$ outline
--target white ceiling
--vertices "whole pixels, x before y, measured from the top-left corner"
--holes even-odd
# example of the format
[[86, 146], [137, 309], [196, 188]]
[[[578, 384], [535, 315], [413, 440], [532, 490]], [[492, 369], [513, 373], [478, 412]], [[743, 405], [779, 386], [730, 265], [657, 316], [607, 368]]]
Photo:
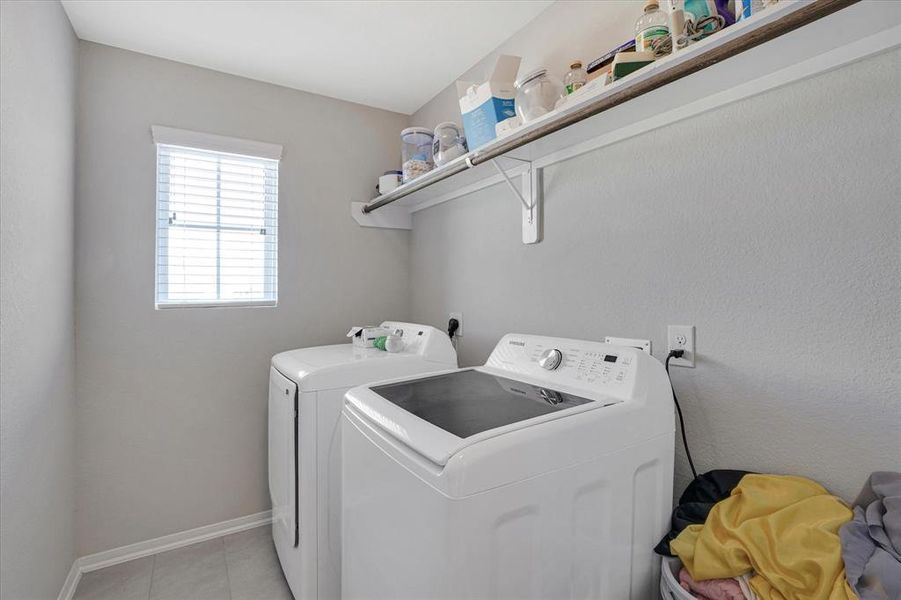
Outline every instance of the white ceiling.
[[61, 0], [78, 38], [406, 114], [411, 114], [553, 2], [541, 0], [449, 1], [273, 1], [209, 0], [205, 1], [145, 0]]

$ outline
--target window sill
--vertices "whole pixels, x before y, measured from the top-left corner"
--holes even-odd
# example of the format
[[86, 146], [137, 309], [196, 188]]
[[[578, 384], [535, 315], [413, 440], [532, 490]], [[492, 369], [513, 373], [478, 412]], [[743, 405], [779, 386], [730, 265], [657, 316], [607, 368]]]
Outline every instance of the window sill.
[[258, 301], [230, 301], [178, 302], [156, 303], [155, 308], [158, 310], [181, 309], [202, 308], [244, 308], [267, 307], [277, 307], [278, 303], [277, 300], [260, 300]]

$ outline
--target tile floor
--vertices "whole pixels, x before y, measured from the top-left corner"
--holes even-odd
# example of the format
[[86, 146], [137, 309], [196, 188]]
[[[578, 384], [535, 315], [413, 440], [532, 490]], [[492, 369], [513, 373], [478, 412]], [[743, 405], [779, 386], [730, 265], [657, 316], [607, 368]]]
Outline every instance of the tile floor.
[[289, 600], [293, 598], [282, 573], [271, 537], [271, 527], [265, 526], [257, 528], [87, 573], [81, 579], [75, 593], [74, 600]]

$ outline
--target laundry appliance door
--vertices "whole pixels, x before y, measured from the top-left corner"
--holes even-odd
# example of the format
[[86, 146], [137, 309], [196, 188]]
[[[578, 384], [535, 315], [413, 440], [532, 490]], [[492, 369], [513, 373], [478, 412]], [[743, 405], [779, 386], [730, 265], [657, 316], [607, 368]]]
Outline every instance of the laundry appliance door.
[[280, 540], [287, 540], [290, 545], [296, 547], [299, 541], [299, 533], [297, 507], [297, 447], [296, 426], [298, 397], [296, 384], [285, 377], [275, 369], [270, 368], [268, 433], [269, 439], [269, 488], [272, 507], [273, 529], [273, 537]]

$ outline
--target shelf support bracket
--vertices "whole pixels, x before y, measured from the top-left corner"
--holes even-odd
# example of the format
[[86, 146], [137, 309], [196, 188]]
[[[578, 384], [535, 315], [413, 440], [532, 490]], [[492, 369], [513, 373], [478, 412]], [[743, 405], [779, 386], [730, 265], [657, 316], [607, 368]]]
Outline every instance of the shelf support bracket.
[[490, 161], [506, 183], [510, 190], [522, 205], [522, 240], [524, 244], [533, 244], [541, 241], [542, 175], [543, 169], [533, 167], [531, 161], [521, 159], [513, 157], [504, 157], [528, 164], [530, 168], [521, 174], [521, 187], [517, 188], [507, 173], [493, 157]]

